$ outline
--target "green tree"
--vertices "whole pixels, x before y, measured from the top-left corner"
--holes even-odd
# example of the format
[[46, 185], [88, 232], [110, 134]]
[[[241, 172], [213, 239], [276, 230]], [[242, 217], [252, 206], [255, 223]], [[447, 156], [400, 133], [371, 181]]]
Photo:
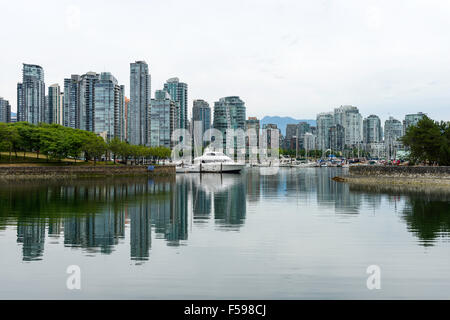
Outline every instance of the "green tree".
[[94, 160], [94, 165], [96, 165], [97, 160], [106, 152], [107, 148], [107, 146], [103, 138], [93, 135], [89, 135], [91, 136], [88, 136], [84, 143], [82, 148], [87, 156], [87, 160], [89, 158], [93, 158]]
[[[0, 152], [5, 151], [10, 151], [11, 149], [11, 142], [9, 138], [10, 128], [7, 124], [3, 123], [0, 123]], [[1, 158], [1, 152], [0, 154], [0, 160]]]
[[410, 147], [410, 157], [413, 162], [418, 162], [433, 163], [441, 165], [445, 164], [449, 162], [448, 153], [448, 147], [449, 143], [448, 136], [448, 124], [446, 125], [440, 124], [426, 116], [417, 123], [417, 124], [408, 128], [405, 134], [401, 139], [405, 146]]
[[57, 130], [47, 127], [39, 127], [40, 144], [40, 148], [43, 154], [47, 156], [47, 161], [50, 159], [56, 160], [60, 160], [67, 157], [68, 149], [67, 143], [64, 134], [61, 130]]
[[116, 164], [116, 160], [118, 154], [119, 156], [122, 146], [123, 142], [119, 141], [121, 140], [117, 138], [112, 138], [108, 143], [108, 150], [113, 154], [114, 164]]

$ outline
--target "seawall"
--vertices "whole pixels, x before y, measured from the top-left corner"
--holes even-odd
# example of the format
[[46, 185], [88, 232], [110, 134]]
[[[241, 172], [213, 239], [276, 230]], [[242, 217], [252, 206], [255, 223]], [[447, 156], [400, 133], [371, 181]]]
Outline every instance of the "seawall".
[[349, 172], [350, 176], [370, 176], [397, 177], [420, 178], [450, 178], [450, 166], [382, 166], [374, 166], [368, 165], [366, 166], [349, 166]]
[[176, 171], [174, 165], [155, 166], [153, 171], [148, 170], [148, 166], [127, 166], [123, 165], [99, 166], [77, 166], [32, 166], [0, 167], [0, 180], [7, 180], [52, 179], [92, 178], [97, 178], [119, 176], [166, 176], [175, 175]]
[[404, 166], [350, 166], [348, 175], [333, 178], [334, 181], [348, 183], [356, 185], [391, 186], [397, 185], [413, 187], [421, 187], [426, 186], [441, 189], [450, 189], [450, 167]]

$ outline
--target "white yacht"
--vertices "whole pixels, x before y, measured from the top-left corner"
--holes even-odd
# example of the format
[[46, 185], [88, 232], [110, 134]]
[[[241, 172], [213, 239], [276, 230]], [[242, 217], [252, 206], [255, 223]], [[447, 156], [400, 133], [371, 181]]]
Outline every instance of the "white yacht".
[[179, 163], [176, 167], [176, 172], [179, 173], [239, 173], [245, 167], [245, 163], [236, 163], [229, 157], [222, 152], [215, 151], [211, 151], [207, 149], [203, 155], [199, 157], [195, 158], [193, 164], [187, 164]]

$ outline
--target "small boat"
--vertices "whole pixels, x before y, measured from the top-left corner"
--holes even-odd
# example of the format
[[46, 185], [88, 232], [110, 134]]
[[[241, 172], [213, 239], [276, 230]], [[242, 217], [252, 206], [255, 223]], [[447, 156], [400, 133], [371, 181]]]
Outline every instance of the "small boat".
[[314, 162], [303, 162], [305, 163], [301, 163], [294, 166], [300, 168], [311, 167], [315, 167], [316, 165], [316, 163]]
[[229, 157], [222, 152], [212, 151], [207, 149], [203, 155], [199, 157], [195, 158], [193, 164], [185, 164], [181, 163], [177, 164], [176, 169], [176, 173], [240, 173], [242, 169], [246, 167], [245, 163], [239, 163], [235, 162]]

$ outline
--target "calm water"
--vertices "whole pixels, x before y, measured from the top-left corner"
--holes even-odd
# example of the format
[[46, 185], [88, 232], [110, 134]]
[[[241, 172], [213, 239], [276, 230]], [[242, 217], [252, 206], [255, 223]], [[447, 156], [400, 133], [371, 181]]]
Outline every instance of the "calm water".
[[[329, 180], [344, 169], [313, 168], [309, 169], [281, 169], [278, 175], [262, 176], [256, 168], [239, 175], [187, 175], [165, 180], [133, 179], [118, 179], [61, 183], [27, 183], [0, 186], [0, 298], [75, 299], [209, 299], [224, 298], [313, 299], [450, 298], [450, 200], [447, 194], [417, 190], [381, 190], [355, 188]], [[81, 290], [68, 290], [66, 267], [77, 264], [81, 269]], [[378, 265], [381, 269], [381, 290], [367, 290], [368, 265]]]

